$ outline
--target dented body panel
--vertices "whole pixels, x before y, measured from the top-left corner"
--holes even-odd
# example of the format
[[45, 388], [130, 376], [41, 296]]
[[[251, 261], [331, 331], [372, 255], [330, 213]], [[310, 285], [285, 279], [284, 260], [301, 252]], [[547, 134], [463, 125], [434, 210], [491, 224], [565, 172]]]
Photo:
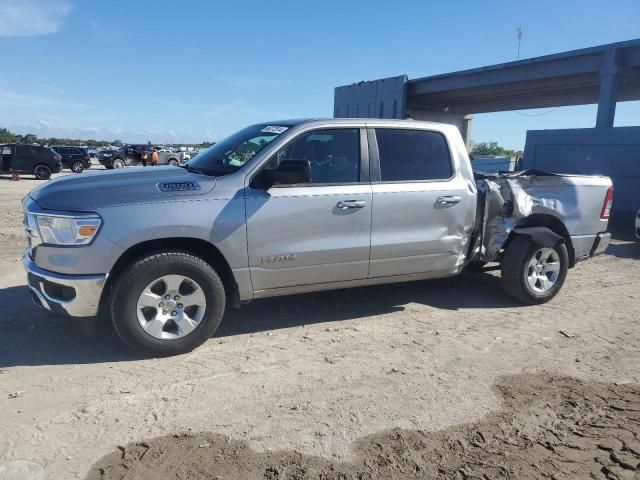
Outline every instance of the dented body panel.
[[567, 240], [574, 252], [575, 259], [588, 257], [599, 234], [606, 232], [608, 220], [600, 217], [607, 191], [612, 185], [610, 178], [601, 176], [562, 175], [532, 170], [521, 172], [491, 175], [478, 175], [477, 184], [482, 198], [483, 210], [482, 221], [479, 226], [481, 240], [472, 254], [482, 261], [494, 261], [499, 259], [500, 253], [515, 230], [530, 224], [540, 224], [546, 219], [555, 225], [561, 225], [566, 232]]

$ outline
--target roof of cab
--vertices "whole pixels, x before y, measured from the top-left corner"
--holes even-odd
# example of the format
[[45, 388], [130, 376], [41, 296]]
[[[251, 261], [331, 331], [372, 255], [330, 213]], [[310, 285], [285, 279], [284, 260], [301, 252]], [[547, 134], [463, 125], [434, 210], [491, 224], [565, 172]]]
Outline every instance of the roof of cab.
[[292, 127], [304, 124], [316, 123], [320, 123], [324, 124], [328, 123], [341, 124], [348, 124], [356, 122], [374, 125], [378, 124], [383, 125], [395, 124], [400, 125], [408, 125], [437, 126], [450, 125], [436, 122], [424, 121], [409, 119], [392, 119], [370, 118], [302, 118], [298, 119], [280, 120], [268, 122], [261, 122], [266, 124], [281, 125], [286, 125]]

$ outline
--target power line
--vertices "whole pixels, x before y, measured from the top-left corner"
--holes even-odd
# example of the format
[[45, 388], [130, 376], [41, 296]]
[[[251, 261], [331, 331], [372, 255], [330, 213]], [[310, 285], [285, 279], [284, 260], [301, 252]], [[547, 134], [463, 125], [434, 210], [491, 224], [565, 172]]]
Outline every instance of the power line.
[[552, 107], [551, 109], [545, 112], [535, 113], [525, 113], [517, 110], [513, 110], [514, 113], [524, 116], [533, 117], [541, 116], [549, 114], [559, 109], [561, 107]]

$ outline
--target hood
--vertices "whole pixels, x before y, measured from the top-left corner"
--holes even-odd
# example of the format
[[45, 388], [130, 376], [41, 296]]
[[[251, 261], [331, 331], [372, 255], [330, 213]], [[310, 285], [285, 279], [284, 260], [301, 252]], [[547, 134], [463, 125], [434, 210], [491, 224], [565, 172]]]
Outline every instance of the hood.
[[72, 211], [90, 211], [97, 208], [127, 204], [160, 201], [186, 197], [195, 197], [203, 195], [211, 191], [216, 183], [215, 177], [193, 174], [182, 168], [171, 166], [115, 170], [102, 172], [89, 172], [65, 176], [43, 184], [30, 193], [31, 198], [45, 209]]

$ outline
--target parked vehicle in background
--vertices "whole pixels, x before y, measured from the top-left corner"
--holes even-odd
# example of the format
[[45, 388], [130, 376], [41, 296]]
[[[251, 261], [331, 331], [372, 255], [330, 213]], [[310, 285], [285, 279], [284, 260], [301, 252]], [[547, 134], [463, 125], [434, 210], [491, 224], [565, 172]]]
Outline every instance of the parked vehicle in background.
[[12, 170], [24, 174], [32, 174], [37, 178], [43, 180], [49, 179], [52, 173], [59, 173], [62, 169], [62, 159], [60, 155], [49, 148], [37, 145], [17, 144], [0, 145], [0, 171], [3, 173], [8, 173]]
[[85, 169], [89, 169], [91, 166], [91, 161], [89, 153], [83, 148], [72, 146], [50, 146], [50, 148], [61, 156], [62, 160], [63, 168], [68, 168], [75, 173], [82, 173]]
[[332, 119], [283, 121], [249, 126], [206, 150], [182, 167], [97, 173], [89, 176], [62, 179], [32, 191], [23, 201], [29, 239], [24, 259], [33, 300], [43, 308], [77, 317], [96, 316], [101, 305], [109, 309], [115, 329], [126, 344], [145, 355], [161, 356], [187, 352], [206, 341], [217, 330], [228, 302], [236, 306], [258, 298], [340, 288], [455, 276], [472, 262], [500, 262], [504, 291], [522, 304], [542, 304], [552, 299], [562, 288], [568, 269], [578, 261], [603, 253], [610, 239], [607, 229], [613, 189], [609, 177], [546, 174], [537, 171], [474, 176], [462, 137], [456, 126], [407, 120]]
[[[153, 147], [148, 145], [126, 145], [119, 149], [105, 155], [98, 156], [98, 161], [108, 169], [116, 168], [115, 169], [123, 168], [126, 166], [136, 166], [141, 164], [141, 152], [146, 151], [150, 154]], [[178, 165], [184, 161], [184, 152], [159, 152], [158, 165]]]

